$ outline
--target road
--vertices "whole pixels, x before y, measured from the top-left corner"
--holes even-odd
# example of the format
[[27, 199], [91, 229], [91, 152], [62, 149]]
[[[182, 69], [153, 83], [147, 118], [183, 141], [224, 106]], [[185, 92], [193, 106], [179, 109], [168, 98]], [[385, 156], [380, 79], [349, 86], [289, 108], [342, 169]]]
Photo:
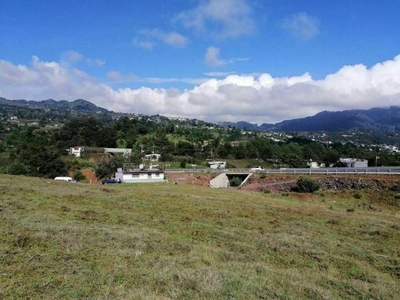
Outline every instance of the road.
[[[272, 174], [310, 174], [308, 175], [316, 174], [339, 175], [352, 175], [356, 174], [383, 175], [400, 175], [400, 167], [396, 166], [389, 167], [381, 167], [347, 168], [292, 168], [270, 169], [266, 169], [262, 171], [257, 171], [257, 173]], [[203, 169], [166, 169], [165, 172], [168, 173], [184, 172], [185, 173], [253, 173], [248, 169], [217, 169], [205, 168]]]

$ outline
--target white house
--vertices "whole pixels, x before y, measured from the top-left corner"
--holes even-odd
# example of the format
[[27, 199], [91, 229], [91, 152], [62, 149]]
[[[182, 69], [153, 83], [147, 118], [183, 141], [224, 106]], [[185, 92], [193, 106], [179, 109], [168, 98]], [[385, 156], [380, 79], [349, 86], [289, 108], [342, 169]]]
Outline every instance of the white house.
[[162, 182], [166, 181], [165, 174], [164, 170], [160, 169], [152, 168], [146, 168], [142, 164], [139, 169], [133, 169], [123, 170], [120, 167], [115, 174], [115, 178], [119, 178], [124, 183], [143, 183], [158, 182]]
[[69, 152], [73, 155], [77, 157], [81, 157], [83, 152], [84, 152], [84, 147], [82, 146], [74, 146], [76, 147], [71, 147], [69, 150]]

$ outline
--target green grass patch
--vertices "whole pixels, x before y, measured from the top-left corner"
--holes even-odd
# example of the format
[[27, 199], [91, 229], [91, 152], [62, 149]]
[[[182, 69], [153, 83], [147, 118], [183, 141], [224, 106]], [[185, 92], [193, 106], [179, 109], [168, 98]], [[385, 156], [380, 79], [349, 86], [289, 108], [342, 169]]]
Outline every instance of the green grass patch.
[[[345, 211], [357, 203], [353, 193], [335, 193], [313, 194], [308, 197], [267, 193], [253, 193], [232, 189], [217, 189], [164, 183], [156, 184], [125, 184], [104, 186], [79, 183], [73, 184], [29, 177], [0, 175], [0, 298], [5, 299], [396, 299], [400, 293], [399, 209], [395, 206], [388, 206], [381, 210], [356, 209], [351, 213]], [[363, 195], [362, 200], [369, 201], [369, 195]]]

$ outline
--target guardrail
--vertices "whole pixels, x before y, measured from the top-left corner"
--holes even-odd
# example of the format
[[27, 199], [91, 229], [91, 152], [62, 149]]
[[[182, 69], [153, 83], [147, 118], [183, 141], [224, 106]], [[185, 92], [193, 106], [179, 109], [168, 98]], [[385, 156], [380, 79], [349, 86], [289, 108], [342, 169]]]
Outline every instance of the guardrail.
[[209, 168], [197, 169], [166, 169], [165, 172], [168, 173], [252, 173], [275, 174], [306, 174], [311, 175], [315, 174], [340, 175], [368, 174], [371, 175], [400, 175], [400, 167], [396, 166], [390, 167], [375, 167], [353, 168], [291, 168], [271, 169], [267, 169], [260, 171], [252, 172], [248, 169], [213, 169]]

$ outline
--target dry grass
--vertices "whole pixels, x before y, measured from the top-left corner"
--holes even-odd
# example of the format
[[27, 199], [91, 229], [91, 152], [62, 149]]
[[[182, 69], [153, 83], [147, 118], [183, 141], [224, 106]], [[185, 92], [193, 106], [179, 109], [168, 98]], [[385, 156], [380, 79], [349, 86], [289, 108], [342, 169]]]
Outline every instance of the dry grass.
[[[108, 186], [64, 183], [41, 179], [0, 175], [0, 299], [396, 299], [400, 293], [400, 211], [394, 199], [395, 194], [387, 192], [364, 194], [357, 200], [351, 192], [325, 193], [306, 196], [297, 194], [281, 195], [245, 192], [231, 189], [220, 190], [169, 183], [133, 185], [124, 184]], [[366, 209], [374, 196], [378, 200], [374, 211]]]

